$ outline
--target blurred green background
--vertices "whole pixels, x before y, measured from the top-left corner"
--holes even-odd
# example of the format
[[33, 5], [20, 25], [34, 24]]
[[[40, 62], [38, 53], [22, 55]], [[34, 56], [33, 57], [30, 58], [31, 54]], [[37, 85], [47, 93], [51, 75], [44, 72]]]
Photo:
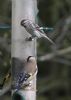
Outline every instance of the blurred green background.
[[[38, 0], [38, 9], [39, 11], [37, 15], [38, 19], [39, 26], [50, 27], [54, 28], [54, 30], [49, 32], [46, 30], [44, 30], [47, 34], [56, 44], [56, 46], [55, 46], [51, 44], [47, 41], [43, 39], [38, 40], [37, 43], [37, 55], [38, 61], [37, 59], [38, 67], [37, 84], [37, 100], [71, 100], [71, 0]], [[11, 24], [11, 1], [9, 0], [0, 0], [0, 84], [2, 84], [4, 78], [8, 71], [11, 66], [11, 59], [10, 54], [11, 54], [10, 50], [11, 44], [11, 28], [10, 30]], [[5, 96], [0, 97], [0, 100], [10, 100], [10, 90], [9, 92], [4, 95]], [[5, 27], [7, 28], [4, 28]]]

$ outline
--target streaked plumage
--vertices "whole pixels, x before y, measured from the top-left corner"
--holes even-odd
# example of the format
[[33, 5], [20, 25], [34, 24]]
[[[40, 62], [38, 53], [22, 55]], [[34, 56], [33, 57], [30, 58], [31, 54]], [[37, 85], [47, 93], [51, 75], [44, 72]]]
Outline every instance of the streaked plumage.
[[37, 73], [36, 63], [36, 59], [34, 57], [30, 56], [27, 58], [27, 60], [24, 66], [21, 67], [23, 68], [19, 70], [19, 73], [18, 71], [15, 79], [16, 79], [16, 81], [13, 85], [12, 83], [12, 89], [15, 89], [17, 91], [21, 88], [26, 86], [30, 84], [29, 83]]
[[24, 26], [24, 27], [28, 33], [30, 33], [32, 36], [32, 38], [39, 38], [43, 37], [50, 41], [53, 45], [55, 43], [48, 37], [46, 35], [42, 29], [40, 29], [40, 27], [38, 25], [27, 19], [25, 19], [21, 21], [21, 25]]

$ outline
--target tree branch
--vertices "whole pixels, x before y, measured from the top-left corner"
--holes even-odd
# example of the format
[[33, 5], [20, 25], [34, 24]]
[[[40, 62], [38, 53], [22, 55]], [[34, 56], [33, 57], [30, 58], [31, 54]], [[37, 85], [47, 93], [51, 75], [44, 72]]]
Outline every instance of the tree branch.
[[50, 60], [57, 56], [62, 56], [63, 55], [71, 52], [71, 47], [66, 48], [61, 50], [58, 50], [52, 53], [48, 54], [45, 55], [38, 58], [38, 60], [42, 61], [49, 60]]
[[11, 44], [8, 44], [9, 41], [10, 43], [10, 39], [7, 39], [3, 37], [0, 37], [0, 44], [6, 51], [10, 53], [11, 51]]

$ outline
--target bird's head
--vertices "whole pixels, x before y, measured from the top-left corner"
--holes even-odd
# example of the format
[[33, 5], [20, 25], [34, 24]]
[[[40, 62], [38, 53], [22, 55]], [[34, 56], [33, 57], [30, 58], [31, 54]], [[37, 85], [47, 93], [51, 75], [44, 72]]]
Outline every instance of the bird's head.
[[30, 21], [28, 19], [24, 19], [21, 21], [21, 25], [25, 27], [28, 25], [26, 24]]
[[36, 62], [36, 61], [35, 57], [31, 56], [30, 55], [27, 59], [27, 62]]

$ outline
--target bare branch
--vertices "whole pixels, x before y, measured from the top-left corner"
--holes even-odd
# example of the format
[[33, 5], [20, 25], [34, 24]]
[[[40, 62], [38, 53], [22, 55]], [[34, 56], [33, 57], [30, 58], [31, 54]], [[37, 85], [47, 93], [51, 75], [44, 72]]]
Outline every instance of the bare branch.
[[67, 33], [68, 29], [68, 26], [71, 22], [71, 16], [69, 16], [69, 17], [65, 19], [63, 27], [61, 31], [60, 36], [58, 36], [57, 40], [56, 38], [56, 42], [57, 44], [61, 43], [61, 42], [64, 38]]
[[7, 43], [10, 41], [10, 40], [3, 37], [0, 37], [0, 44], [7, 52], [11, 52], [11, 48], [10, 44]]
[[[42, 85], [40, 92], [39, 90], [39, 94], [44, 93], [42, 92], [48, 91], [52, 89], [57, 87], [62, 86], [66, 88], [67, 87], [66, 80], [62, 80], [64, 79], [60, 80], [62, 79], [58, 80], [53, 80], [51, 83], [47, 83], [47, 87], [45, 86], [44, 88]], [[46, 78], [46, 80], [47, 80], [47, 79]]]
[[68, 48], [60, 50], [58, 50], [55, 52], [48, 54], [45, 55], [38, 58], [40, 61], [50, 60], [57, 56], [62, 56], [63, 55], [71, 52], [71, 47], [68, 47]]
[[53, 59], [52, 61], [61, 63], [67, 65], [71, 65], [71, 61], [70, 61], [66, 59], [56, 58], [57, 59]]
[[1, 90], [0, 88], [0, 96], [1, 96], [8, 92], [11, 88], [11, 80], [9, 80]]
[[52, 45], [51, 48], [54, 50], [59, 48], [60, 46], [61, 48], [62, 43], [61, 43], [64, 39], [65, 37], [68, 33], [68, 29], [69, 25], [71, 22], [71, 16], [66, 17], [68, 18], [63, 18], [58, 21], [54, 27], [54, 31], [50, 34], [50, 37], [54, 39], [55, 43], [57, 44], [55, 49], [55, 46]]

